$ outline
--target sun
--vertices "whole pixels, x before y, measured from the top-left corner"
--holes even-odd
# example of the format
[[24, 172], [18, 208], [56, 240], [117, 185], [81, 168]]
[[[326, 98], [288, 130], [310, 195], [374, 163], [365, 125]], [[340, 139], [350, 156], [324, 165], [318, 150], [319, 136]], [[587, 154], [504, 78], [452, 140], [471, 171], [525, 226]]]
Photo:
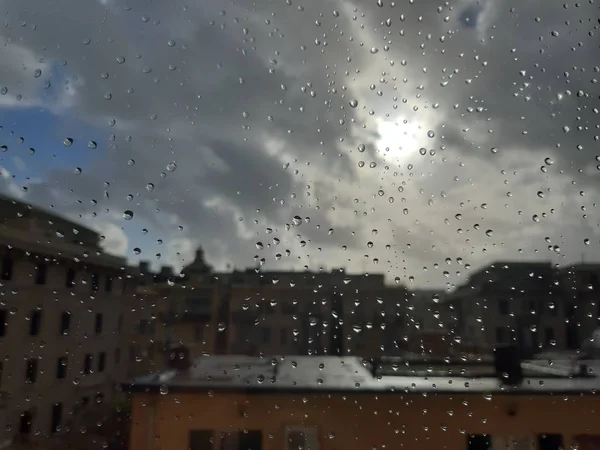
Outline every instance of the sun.
[[387, 160], [403, 160], [410, 156], [418, 154], [420, 148], [425, 146], [427, 138], [427, 128], [423, 127], [421, 123], [403, 118], [399, 118], [395, 121], [381, 121], [377, 128], [380, 138], [377, 143], [377, 150], [381, 157]]

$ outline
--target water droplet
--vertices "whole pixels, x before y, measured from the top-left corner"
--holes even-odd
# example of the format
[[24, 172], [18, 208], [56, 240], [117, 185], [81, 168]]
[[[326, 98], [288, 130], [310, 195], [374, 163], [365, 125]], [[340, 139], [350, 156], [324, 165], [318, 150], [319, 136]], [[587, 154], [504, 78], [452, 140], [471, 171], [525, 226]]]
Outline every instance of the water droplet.
[[292, 220], [293, 225], [298, 226], [302, 223], [302, 220], [300, 216], [294, 216]]
[[153, 183], [149, 183], [146, 185], [146, 189], [148, 192], [152, 192], [154, 189], [154, 185]]
[[162, 384], [159, 389], [161, 395], [167, 395], [169, 391], [168, 385]]
[[167, 164], [166, 169], [166, 170], [170, 172], [174, 172], [177, 168], [177, 164], [175, 162], [171, 162]]
[[65, 138], [63, 142], [64, 146], [69, 147], [73, 144], [73, 139], [68, 137], [66, 138]]
[[133, 252], [135, 255], [139, 255], [141, 253], [141, 249], [139, 247], [135, 247], [133, 250]]
[[434, 138], [435, 136], [435, 132], [432, 130], [430, 130], [427, 132], [427, 136], [430, 138]]
[[218, 331], [221, 332], [225, 331], [226, 329], [226, 323], [224, 322], [219, 322], [218, 325]]
[[371, 47], [370, 53], [373, 54], [377, 54], [379, 50], [375, 47], [373, 47], [372, 49]]
[[96, 149], [97, 147], [97, 143], [94, 141], [92, 140], [88, 142], [88, 147], [91, 149]]
[[117, 63], [119, 64], [123, 64], [125, 61], [126, 60], [124, 56], [118, 56], [116, 59]]
[[134, 214], [131, 210], [125, 210], [123, 214], [123, 218], [126, 220], [131, 220], [133, 218]]
[[486, 230], [485, 234], [487, 235], [485, 236], [491, 237], [493, 233], [493, 230], [489, 229], [487, 230]]
[[0, 151], [5, 152], [8, 150], [8, 146], [6, 145], [1, 145], [0, 147]]
[[350, 101], [349, 104], [352, 108], [356, 108], [358, 105], [358, 101], [354, 99]]
[[34, 76], [35, 78], [39, 78], [42, 74], [42, 70], [40, 69], [36, 69], [34, 72]]

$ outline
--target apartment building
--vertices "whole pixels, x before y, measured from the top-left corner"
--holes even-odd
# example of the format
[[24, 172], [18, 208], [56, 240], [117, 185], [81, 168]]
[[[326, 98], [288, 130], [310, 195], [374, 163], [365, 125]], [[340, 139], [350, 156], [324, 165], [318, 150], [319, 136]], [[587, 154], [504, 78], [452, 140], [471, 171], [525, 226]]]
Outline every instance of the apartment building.
[[138, 295], [136, 276], [128, 271], [122, 259], [102, 253], [99, 243], [101, 237], [91, 230], [52, 214], [3, 197], [0, 202], [0, 444], [8, 442], [16, 435], [43, 438], [59, 432], [84, 410], [112, 402], [115, 387], [127, 374], [126, 343], [131, 340], [133, 320], [145, 306], [143, 295]]
[[600, 399], [594, 393], [600, 384], [597, 377], [583, 373], [581, 369], [548, 372], [548, 367], [515, 360], [506, 354], [494, 362], [467, 361], [423, 362], [413, 361], [409, 367], [395, 358], [367, 362], [358, 357], [300, 356], [274, 358], [218, 356], [189, 361], [186, 349], [179, 349], [171, 369], [163, 373], [141, 377], [123, 387], [131, 393], [132, 413], [130, 450], [155, 450], [167, 448], [174, 450], [252, 450], [273, 449], [296, 450], [331, 450], [345, 448], [395, 449], [402, 448], [465, 450], [516, 450], [524, 448], [539, 450], [557, 450], [566, 448], [595, 449], [600, 439], [597, 428]]
[[[146, 279], [146, 288], [157, 297], [156, 311], [160, 319], [151, 343], [166, 350], [173, 345], [186, 345], [194, 356], [222, 354], [243, 354], [247, 355], [270, 354], [354, 354], [368, 356], [399, 353], [406, 342], [406, 308], [408, 292], [404, 287], [386, 286], [382, 275], [350, 275], [340, 270], [329, 272], [258, 272], [252, 269], [227, 273], [214, 273], [205, 261], [201, 248], [191, 263], [182, 270], [183, 277], [172, 275], [166, 267], [157, 275]], [[156, 368], [165, 363], [164, 352], [151, 364]], [[147, 272], [147, 265], [142, 265], [141, 272]]]
[[[531, 353], [548, 350], [574, 350], [580, 348], [586, 335], [591, 335], [599, 312], [589, 310], [594, 304], [592, 291], [583, 288], [586, 271], [579, 269], [558, 269], [549, 262], [508, 262], [497, 262], [474, 273], [467, 282], [445, 297], [442, 306], [442, 314], [447, 325], [463, 342], [480, 343], [491, 348], [495, 345], [517, 342], [524, 352]], [[585, 329], [580, 325], [586, 323]]]

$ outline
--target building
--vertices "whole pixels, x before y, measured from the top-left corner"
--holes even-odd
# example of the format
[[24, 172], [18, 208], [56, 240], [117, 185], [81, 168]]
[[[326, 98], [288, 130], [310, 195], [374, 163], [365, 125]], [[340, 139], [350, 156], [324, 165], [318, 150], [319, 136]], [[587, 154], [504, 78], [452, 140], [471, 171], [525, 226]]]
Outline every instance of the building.
[[80, 225], [42, 210], [5, 198], [0, 198], [0, 357], [0, 446], [9, 442], [17, 435], [34, 439], [42, 439], [68, 428], [73, 418], [86, 410], [111, 404], [115, 396], [115, 387], [128, 373], [127, 345], [136, 334], [132, 324], [145, 314], [151, 316], [145, 295], [138, 293], [136, 275], [128, 270], [123, 259], [105, 254], [101, 251], [99, 234]]
[[563, 275], [551, 263], [537, 262], [497, 262], [474, 273], [469, 279], [467, 283], [444, 297], [442, 308], [448, 328], [464, 343], [477, 343], [490, 349], [496, 345], [517, 342], [523, 352], [530, 354], [549, 349], [577, 349], [580, 345], [580, 337], [566, 319], [572, 314], [563, 284]]
[[187, 351], [182, 347], [172, 354], [173, 367], [166, 372], [138, 378], [123, 387], [131, 393], [132, 423], [129, 449], [134, 450], [206, 450], [210, 449], [237, 450], [288, 449], [320, 450], [352, 448], [387, 449], [405, 448], [463, 450], [515, 450], [519, 449], [556, 450], [564, 448], [592, 449], [599, 442], [598, 429], [600, 398], [596, 393], [600, 381], [582, 367], [571, 371], [548, 370], [548, 366], [522, 363], [514, 359], [514, 349], [498, 353], [495, 364], [478, 360], [425, 362], [388, 359], [367, 361], [357, 357], [318, 356], [270, 357], [265, 358], [232, 356], [205, 357], [192, 362]]
[[[158, 298], [155, 310], [161, 319], [152, 338], [152, 346], [167, 349], [174, 345], [186, 345], [194, 356], [228, 354], [256, 355], [263, 354], [353, 354], [367, 356], [399, 353], [406, 340], [406, 305], [408, 291], [400, 286], [391, 287], [384, 284], [384, 275], [349, 275], [342, 271], [324, 272], [259, 272], [253, 269], [228, 273], [213, 273], [204, 259], [203, 251], [199, 250], [194, 261], [182, 270], [183, 277], [164, 277], [160, 274], [151, 280], [147, 278], [145, 288]], [[164, 351], [151, 363], [152, 367], [160, 369], [165, 362]]]

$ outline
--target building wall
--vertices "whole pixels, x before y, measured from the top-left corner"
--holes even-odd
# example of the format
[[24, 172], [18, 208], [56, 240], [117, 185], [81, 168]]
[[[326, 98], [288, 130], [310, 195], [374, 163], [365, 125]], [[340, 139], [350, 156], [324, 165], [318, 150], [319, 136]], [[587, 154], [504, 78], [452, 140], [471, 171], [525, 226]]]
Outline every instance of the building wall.
[[[85, 264], [55, 255], [30, 253], [15, 247], [0, 254], [0, 270], [3, 274], [7, 267], [5, 258], [8, 254], [12, 263], [12, 275], [10, 280], [2, 279], [0, 312], [4, 324], [0, 344], [0, 442], [19, 432], [21, 414], [26, 410], [32, 413], [31, 434], [49, 435], [51, 428], [51, 412], [54, 404], [62, 403], [62, 424], [67, 423], [71, 412], [81, 407], [83, 398], [87, 398], [89, 408], [99, 401], [110, 402], [114, 393], [114, 386], [127, 376], [128, 365], [126, 344], [131, 339], [133, 311], [142, 310], [143, 298], [136, 296], [136, 281], [119, 267], [90, 262]], [[27, 360], [36, 360], [35, 381], [31, 383], [26, 382]], [[67, 358], [63, 378], [58, 378], [59, 358]], [[76, 271], [73, 285], [67, 288], [67, 273], [71, 268]], [[47, 270], [44, 284], [37, 284], [41, 264]], [[68, 332], [62, 334], [61, 325], [65, 312], [69, 318]], [[89, 374], [84, 372], [85, 360], [91, 357]], [[36, 321], [38, 330], [32, 330]], [[99, 361], [104, 357], [103, 368]], [[96, 250], [89, 249], [90, 255]]]
[[250, 395], [205, 391], [200, 393], [136, 394], [132, 396], [132, 426], [130, 450], [187, 450], [189, 430], [214, 429], [217, 435], [240, 430], [262, 430], [262, 449], [286, 449], [284, 431], [287, 426], [318, 427], [319, 450], [333, 450], [350, 448], [389, 449], [408, 448], [462, 450], [466, 449], [466, 435], [488, 433], [492, 435], [514, 436], [550, 433], [564, 434], [564, 448], [571, 448], [571, 436], [593, 433], [600, 418], [600, 399], [595, 396], [564, 396], [496, 395], [490, 397], [479, 394], [432, 395], [383, 393], [378, 395], [365, 393], [323, 394], [283, 394], [279, 393]]

